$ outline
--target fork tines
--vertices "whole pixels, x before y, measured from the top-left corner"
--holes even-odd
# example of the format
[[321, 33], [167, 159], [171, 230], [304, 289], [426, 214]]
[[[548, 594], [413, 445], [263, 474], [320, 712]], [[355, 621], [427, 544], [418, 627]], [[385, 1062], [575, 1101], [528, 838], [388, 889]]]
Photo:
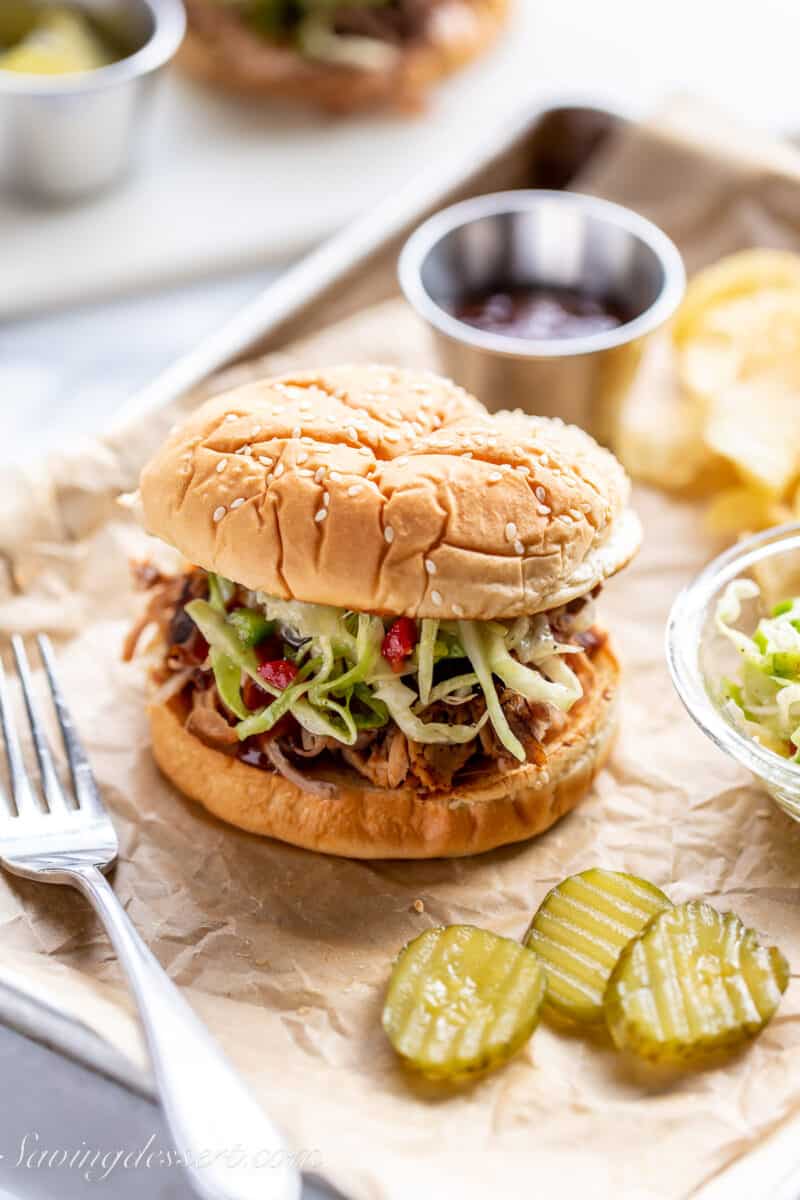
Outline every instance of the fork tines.
[[[28, 774], [13, 714], [7, 676], [0, 660], [0, 727], [5, 745], [12, 795], [17, 815], [22, 816], [48, 811], [55, 814], [68, 812], [76, 808], [73, 799], [62, 787], [34, 694], [31, 669], [22, 638], [16, 634], [12, 639], [12, 649], [32, 736], [41, 782], [41, 796], [37, 794]], [[37, 642], [58, 721], [73, 782], [77, 807], [100, 813], [103, 809], [90, 767], [56, 677], [52, 646], [46, 635], [38, 635]]]

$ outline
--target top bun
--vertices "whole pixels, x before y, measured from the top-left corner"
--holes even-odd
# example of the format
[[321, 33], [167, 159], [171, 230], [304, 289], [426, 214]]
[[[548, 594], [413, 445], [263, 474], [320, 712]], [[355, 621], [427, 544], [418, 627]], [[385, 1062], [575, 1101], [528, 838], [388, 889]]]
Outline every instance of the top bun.
[[626, 564], [638, 547], [642, 531], [628, 507], [630, 484], [619, 462], [582, 431], [553, 420], [514, 413], [490, 414], [461, 388], [432, 374], [379, 366], [352, 365], [291, 374], [242, 387], [205, 403], [171, 436], [142, 472], [141, 493], [146, 527], [197, 565], [274, 596], [381, 613], [440, 618], [503, 619], [550, 609], [586, 593]]

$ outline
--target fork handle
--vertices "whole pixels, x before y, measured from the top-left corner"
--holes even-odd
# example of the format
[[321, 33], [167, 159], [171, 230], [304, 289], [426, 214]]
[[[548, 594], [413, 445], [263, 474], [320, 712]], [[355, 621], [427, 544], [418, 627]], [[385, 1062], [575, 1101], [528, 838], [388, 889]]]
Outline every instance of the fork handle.
[[232, 1068], [221, 1051], [134, 928], [104, 875], [94, 866], [71, 872], [71, 880], [90, 902], [103, 923], [132, 986], [144, 1028], [158, 1091], [175, 1147], [199, 1194], [207, 1200], [298, 1200], [301, 1189], [299, 1173], [282, 1138]]

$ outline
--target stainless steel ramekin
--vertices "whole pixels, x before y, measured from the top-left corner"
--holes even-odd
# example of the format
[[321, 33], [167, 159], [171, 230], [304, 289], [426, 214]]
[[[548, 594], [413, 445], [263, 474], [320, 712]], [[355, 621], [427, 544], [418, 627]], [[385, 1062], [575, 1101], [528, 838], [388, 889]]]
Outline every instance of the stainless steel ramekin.
[[156, 75], [176, 52], [184, 36], [186, 19], [182, 0], [81, 0], [81, 6], [113, 33], [115, 42], [132, 50], [127, 57], [94, 71], [55, 76], [38, 76], [0, 70], [0, 153], [4, 179], [17, 190], [40, 199], [65, 201], [78, 198], [105, 187], [121, 175], [131, 163]]
[[[685, 272], [679, 251], [661, 230], [629, 209], [590, 196], [546, 190], [523, 190], [481, 196], [452, 206], [429, 219], [409, 238], [399, 257], [399, 281], [407, 299], [432, 329], [444, 371], [480, 398], [491, 410], [517, 408], [579, 424], [603, 441], [610, 441], [616, 409], [637, 368], [644, 338], [671, 316], [685, 292]], [[461, 298], [486, 288], [526, 287], [533, 284], [574, 289], [611, 300], [634, 316], [620, 327], [582, 337], [535, 340], [485, 332], [458, 319], [451, 310]]]

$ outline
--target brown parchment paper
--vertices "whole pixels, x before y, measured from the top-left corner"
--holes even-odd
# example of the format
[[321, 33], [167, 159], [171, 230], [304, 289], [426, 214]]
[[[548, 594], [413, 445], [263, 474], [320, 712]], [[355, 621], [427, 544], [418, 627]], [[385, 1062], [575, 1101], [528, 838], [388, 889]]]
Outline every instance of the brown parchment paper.
[[[672, 691], [664, 661], [663, 631], [674, 593], [719, 549], [705, 534], [695, 505], [638, 487], [635, 497], [647, 535], [641, 555], [603, 594], [603, 612], [624, 667], [622, 727], [616, 751], [585, 804], [540, 839], [473, 859], [412, 864], [339, 861], [254, 838], [208, 818], [161, 780], [149, 754], [140, 668], [119, 663], [120, 642], [133, 610], [126, 563], [150, 544], [112, 501], [177, 414], [174, 409], [111, 440], [68, 447], [60, 458], [20, 472], [0, 489], [0, 632], [47, 630], [58, 636], [62, 677], [122, 841], [115, 886], [132, 919], [292, 1140], [332, 1182], [357, 1200], [542, 1195], [647, 1200], [683, 1198], [800, 1112], [800, 991], [794, 978], [776, 1020], [746, 1054], [713, 1070], [666, 1078], [635, 1068], [605, 1045], [540, 1027], [529, 1046], [507, 1068], [463, 1091], [446, 1096], [412, 1082], [398, 1069], [380, 1029], [379, 1014], [391, 958], [408, 938], [435, 922], [472, 922], [518, 938], [547, 889], [567, 874], [596, 864], [641, 873], [678, 901], [704, 894], [765, 932], [800, 965], [800, 832], [739, 768], [698, 734]], [[799, 246], [800, 178], [796, 153], [736, 134], [717, 116], [682, 105], [649, 128], [632, 130], [607, 148], [581, 185], [636, 205], [678, 236], [691, 266], [750, 242]], [[0, 974], [78, 1015], [135, 1058], [143, 1054], [128, 995], [106, 938], [82, 901], [70, 892], [1, 877], [0, 882]], [[356, 358], [432, 365], [428, 335], [399, 300], [358, 315], [254, 369]]]

